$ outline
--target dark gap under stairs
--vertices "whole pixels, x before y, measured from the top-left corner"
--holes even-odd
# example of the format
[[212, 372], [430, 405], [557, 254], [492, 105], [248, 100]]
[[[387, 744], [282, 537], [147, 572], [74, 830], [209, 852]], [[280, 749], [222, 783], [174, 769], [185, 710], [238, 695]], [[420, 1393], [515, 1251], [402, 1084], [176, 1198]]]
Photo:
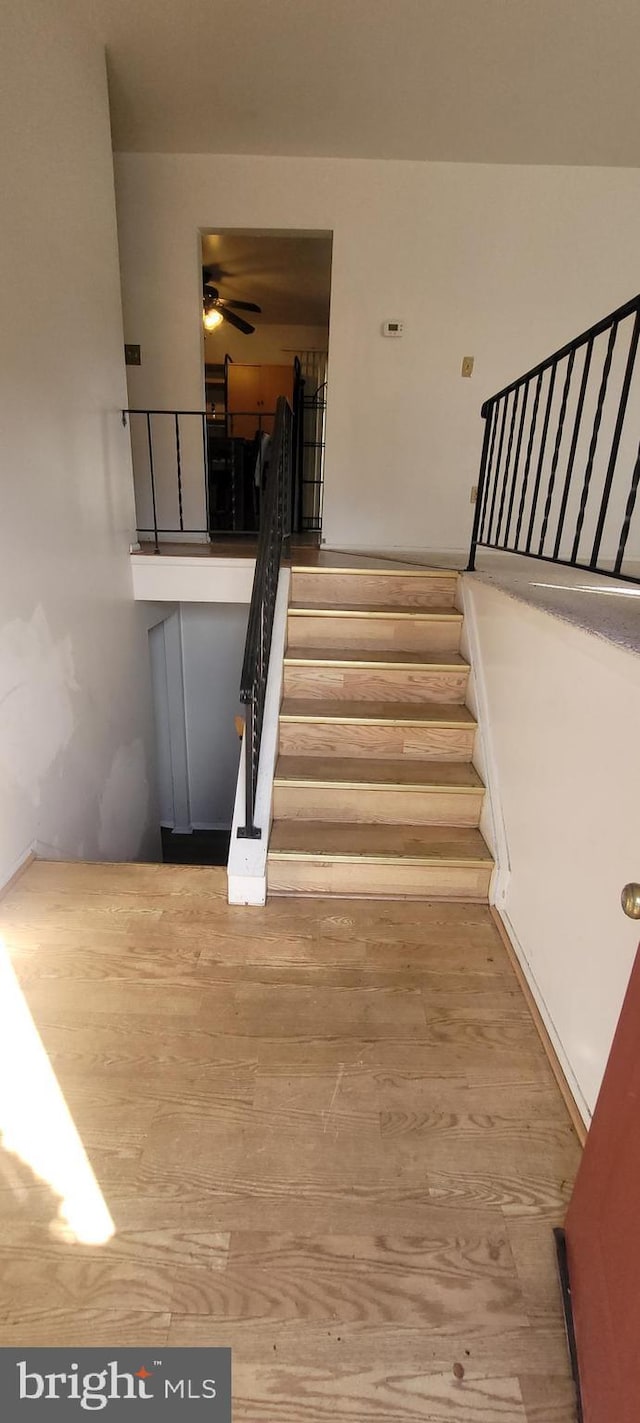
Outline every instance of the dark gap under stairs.
[[161, 827], [163, 862], [169, 864], [192, 864], [226, 866], [228, 862], [230, 835], [230, 829], [210, 830], [196, 830], [189, 834], [177, 834], [167, 827]]

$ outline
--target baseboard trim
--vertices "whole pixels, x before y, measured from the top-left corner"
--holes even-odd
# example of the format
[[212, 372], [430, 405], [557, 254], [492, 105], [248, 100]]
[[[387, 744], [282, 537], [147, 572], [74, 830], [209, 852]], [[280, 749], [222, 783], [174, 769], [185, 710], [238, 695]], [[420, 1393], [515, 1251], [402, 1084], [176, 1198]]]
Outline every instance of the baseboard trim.
[[559, 1088], [572, 1123], [582, 1147], [584, 1147], [587, 1136], [587, 1127], [584, 1122], [552, 1042], [501, 915], [494, 905], [490, 905], [490, 912], [521, 988], [530, 1012], [544, 1051]]
[[323, 552], [333, 552], [356, 556], [361, 555], [391, 562], [398, 562], [428, 569], [454, 573], [461, 573], [465, 571], [468, 560], [468, 550], [448, 549], [435, 550], [423, 549], [401, 545], [391, 545], [382, 549], [376, 545], [351, 543], [348, 545], [340, 544], [328, 539], [322, 541], [321, 548]]
[[8, 894], [32, 863], [36, 860], [36, 856], [33, 850], [29, 850], [22, 859], [7, 881], [0, 885], [0, 900]]

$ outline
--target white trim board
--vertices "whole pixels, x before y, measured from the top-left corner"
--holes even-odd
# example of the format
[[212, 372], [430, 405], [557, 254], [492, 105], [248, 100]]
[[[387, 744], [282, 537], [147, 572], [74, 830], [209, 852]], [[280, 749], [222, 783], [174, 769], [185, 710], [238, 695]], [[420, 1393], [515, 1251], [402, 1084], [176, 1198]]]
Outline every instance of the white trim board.
[[185, 602], [250, 604], [255, 564], [255, 558], [225, 558], [155, 554], [151, 555], [134, 553], [130, 556], [134, 599], [140, 601], [181, 603]]
[[230, 904], [261, 906], [265, 904], [267, 891], [267, 854], [271, 824], [274, 774], [278, 751], [279, 718], [284, 671], [283, 662], [287, 632], [287, 617], [291, 574], [289, 568], [281, 568], [278, 582], [266, 692], [255, 808], [255, 822], [262, 832], [260, 840], [239, 839], [237, 833], [245, 818], [245, 737], [242, 742], [228, 862], [228, 900]]
[[[202, 532], [196, 533], [176, 530], [165, 533], [158, 532], [158, 542], [159, 546], [175, 544], [188, 544], [208, 545], [210, 541], [208, 533]], [[153, 532], [140, 532], [138, 536], [139, 545], [155, 545], [155, 538]]]
[[591, 1114], [568, 1058], [548, 1007], [538, 985], [531, 967], [507, 910], [496, 906], [534, 1002], [540, 1015], [577, 1110], [587, 1128], [591, 1122]]
[[13, 883], [27, 867], [32, 862], [37, 858], [37, 843], [35, 840], [25, 849], [14, 863], [9, 869], [4, 871], [2, 880], [0, 882], [0, 896], [5, 894], [11, 887]]
[[427, 568], [443, 568], [449, 571], [463, 572], [468, 561], [468, 549], [424, 549], [413, 546], [398, 545], [360, 544], [353, 542], [341, 544], [333, 540], [323, 540], [321, 544], [322, 551], [368, 556], [387, 559], [391, 561], [395, 558], [400, 562], [404, 562]]
[[493, 854], [495, 865], [490, 887], [489, 900], [503, 913], [511, 871], [508, 844], [501, 799], [497, 763], [492, 740], [488, 698], [481, 658], [474, 602], [470, 593], [468, 575], [461, 574], [458, 581], [459, 599], [464, 617], [460, 650], [470, 663], [467, 703], [478, 724], [478, 728], [472, 761], [487, 788], [480, 823], [480, 828]]

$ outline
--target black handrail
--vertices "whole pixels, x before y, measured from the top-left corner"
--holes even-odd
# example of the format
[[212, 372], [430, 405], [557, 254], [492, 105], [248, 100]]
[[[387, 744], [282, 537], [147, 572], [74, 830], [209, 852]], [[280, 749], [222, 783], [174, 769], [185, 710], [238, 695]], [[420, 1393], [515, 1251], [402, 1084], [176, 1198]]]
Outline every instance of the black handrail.
[[[484, 402], [481, 412], [485, 425], [468, 569], [474, 571], [477, 548], [491, 548], [640, 583], [640, 574], [624, 571], [624, 562], [640, 479], [640, 380], [634, 378], [640, 334], [640, 299], [639, 295], [599, 321]], [[605, 531], [608, 535], [609, 554], [602, 550]]]
[[238, 838], [261, 838], [261, 830], [255, 823], [255, 804], [266, 691], [278, 581], [283, 547], [291, 532], [291, 486], [293, 443], [293, 413], [286, 397], [279, 397], [277, 404], [274, 431], [271, 442], [268, 467], [241, 678], [240, 699], [245, 707], [245, 824], [238, 829]]

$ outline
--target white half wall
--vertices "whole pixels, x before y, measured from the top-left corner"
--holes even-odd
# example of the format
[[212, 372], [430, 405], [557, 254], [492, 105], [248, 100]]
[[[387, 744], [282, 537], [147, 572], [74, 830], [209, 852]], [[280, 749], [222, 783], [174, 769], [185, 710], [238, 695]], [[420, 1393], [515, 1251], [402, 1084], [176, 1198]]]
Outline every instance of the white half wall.
[[[483, 430], [479, 409], [484, 399], [637, 292], [640, 227], [640, 179], [637, 170], [361, 160], [127, 153], [115, 157], [126, 338], [142, 345], [142, 366], [128, 369], [131, 405], [198, 410], [203, 399], [199, 228], [227, 227], [333, 231], [324, 533], [330, 547], [466, 551], [472, 523], [471, 486], [476, 483]], [[402, 339], [383, 339], [381, 322], [395, 318], [406, 323]], [[476, 357], [472, 379], [460, 378], [462, 355]]]
[[467, 575], [463, 578], [466, 633], [475, 666], [475, 697], [482, 730], [482, 768], [492, 799], [492, 826], [487, 826], [500, 862], [495, 897], [579, 1107], [588, 1122], [594, 1106], [638, 943], [639, 927], [622, 915], [619, 892], [627, 881], [640, 879], [640, 837], [638, 833], [640, 770], [636, 751], [640, 721], [640, 657]]
[[287, 635], [287, 619], [291, 573], [289, 569], [281, 567], [278, 581], [266, 691], [254, 813], [255, 824], [261, 831], [259, 838], [239, 838], [238, 829], [246, 824], [245, 793], [246, 739], [243, 735], [236, 790], [228, 863], [228, 900], [230, 904], [253, 906], [265, 905], [267, 895], [267, 866], [268, 846], [272, 819], [273, 783], [279, 743], [279, 720], [284, 674], [284, 657]]
[[219, 558], [206, 553], [201, 555], [131, 554], [134, 598], [139, 601], [161, 603], [250, 603], [255, 569], [255, 558]]
[[159, 848], [154, 800], [153, 731], [145, 617], [133, 599], [128, 549], [135, 523], [128, 437], [119, 415], [126, 393], [113, 176], [104, 52], [84, 30], [82, 7], [66, 0], [11, 0], [3, 8], [0, 102], [2, 221], [0, 228], [0, 266], [3, 282], [0, 334], [0, 427], [2, 431], [2, 502], [0, 574], [0, 883], [5, 882], [30, 848], [49, 858], [110, 859], [154, 858]]

